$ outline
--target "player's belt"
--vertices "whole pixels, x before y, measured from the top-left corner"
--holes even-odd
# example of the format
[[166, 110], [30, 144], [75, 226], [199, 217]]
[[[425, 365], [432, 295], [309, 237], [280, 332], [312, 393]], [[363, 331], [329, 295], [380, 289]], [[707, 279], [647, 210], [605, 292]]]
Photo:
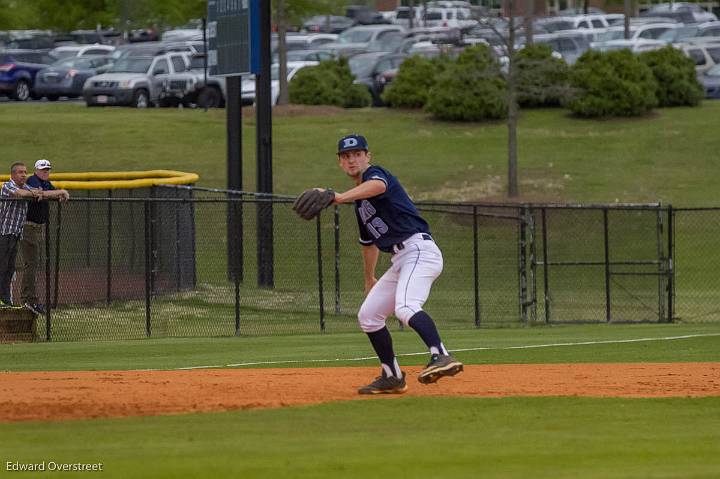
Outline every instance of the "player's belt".
[[[406, 247], [405, 243], [409, 241], [412, 237], [407, 240], [394, 244], [392, 248], [394, 253], [396, 253], [402, 250]], [[421, 236], [423, 240], [429, 241], [433, 241], [433, 239], [430, 234], [422, 233]]]

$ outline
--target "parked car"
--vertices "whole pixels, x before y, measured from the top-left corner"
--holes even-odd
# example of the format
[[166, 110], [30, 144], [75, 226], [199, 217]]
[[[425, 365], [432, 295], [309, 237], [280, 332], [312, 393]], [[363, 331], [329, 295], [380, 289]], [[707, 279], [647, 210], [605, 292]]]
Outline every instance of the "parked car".
[[699, 76], [699, 81], [703, 86], [705, 93], [705, 97], [709, 99], [720, 99], [720, 63]]
[[41, 70], [37, 74], [35, 82], [35, 93], [37, 97], [46, 97], [49, 101], [54, 101], [63, 96], [70, 98], [77, 98], [82, 96], [84, 83], [88, 78], [105, 72], [112, 66], [111, 59], [107, 56], [81, 56], [62, 59]]
[[8, 38], [5, 42], [5, 48], [9, 49], [24, 50], [48, 51], [55, 47], [53, 36], [44, 31], [20, 31], [8, 35]]
[[538, 19], [537, 23], [549, 33], [553, 33], [558, 31], [583, 29], [590, 30], [606, 29], [610, 26], [605, 14], [589, 14], [587, 15], [580, 15], [560, 17], [547, 17], [542, 19]]
[[638, 54], [643, 52], [661, 49], [667, 44], [659, 40], [650, 40], [642, 39], [628, 40], [622, 39], [620, 40], [613, 40], [604, 42], [595, 48], [599, 51], [610, 51], [627, 49], [634, 53]]
[[468, 29], [478, 25], [478, 21], [472, 18], [472, 14], [470, 8], [463, 8], [454, 7], [450, 8], [427, 8], [423, 16], [422, 26], [427, 27], [451, 27], [463, 29]]
[[37, 73], [44, 68], [53, 63], [55, 59], [46, 53], [30, 50], [6, 50], [0, 52], [0, 95], [6, 95], [13, 99], [20, 101], [25, 101], [35, 95], [34, 88]]
[[713, 68], [715, 65], [720, 64], [720, 40], [716, 40], [711, 38], [703, 38], [702, 40], [696, 39], [692, 42], [677, 44], [676, 47], [680, 49], [690, 58], [695, 62], [696, 74], [701, 75]]
[[672, 30], [667, 31], [657, 38], [668, 43], [678, 43], [695, 38], [713, 37], [717, 38], [720, 37], [720, 22], [707, 22], [699, 24], [685, 25]]
[[183, 41], [179, 42], [147, 42], [128, 44], [119, 46], [113, 51], [111, 55], [114, 60], [134, 56], [153, 56], [171, 52], [185, 53], [189, 55], [200, 54], [205, 54], [205, 46], [202, 41]]
[[[317, 62], [335, 59], [335, 55], [330, 50], [289, 50], [287, 53], [287, 61], [317, 61]], [[277, 63], [279, 60], [279, 55], [276, 53], [273, 57], [273, 63]]]
[[693, 22], [705, 22], [718, 20], [715, 14], [708, 12], [702, 8], [702, 6], [696, 3], [680, 2], [673, 2], [669, 3], [661, 3], [652, 5], [645, 13], [651, 16], [661, 16], [669, 14], [679, 14], [681, 17], [672, 17], [686, 23]]
[[170, 42], [185, 41], [203, 41], [203, 30], [200, 28], [196, 28], [192, 27], [188, 28], [181, 28], [183, 27], [172, 30], [169, 30], [162, 33], [161, 38], [162, 41]]
[[349, 56], [353, 54], [367, 51], [369, 45], [387, 35], [394, 35], [394, 32], [405, 32], [404, 28], [398, 25], [368, 25], [366, 26], [358, 26], [350, 28], [339, 35], [336, 42], [326, 44], [322, 47], [332, 51], [338, 56]]
[[179, 52], [154, 56], [125, 57], [117, 60], [106, 73], [91, 77], [86, 81], [83, 90], [83, 95], [87, 106], [129, 105], [138, 108], [145, 108], [158, 102], [168, 76], [174, 73], [178, 67], [186, 68], [187, 56]]
[[[649, 40], [658, 40], [658, 38], [669, 30], [677, 29], [679, 25], [675, 23], [646, 23], [648, 24], [634, 25], [630, 26], [630, 38], [627, 40], [636, 40], [640, 39]], [[625, 34], [624, 27], [611, 27], [596, 37], [596, 41], [590, 44], [590, 48], [601, 48], [601, 43], [616, 40], [625, 40]]]
[[[563, 58], [567, 64], [571, 65], [575, 63], [580, 56], [589, 48], [585, 42], [583, 36], [567, 35], [559, 33], [553, 34], [542, 34], [533, 36], [534, 43], [548, 45], [553, 51], [558, 53]], [[524, 44], [526, 38], [522, 37], [519, 42], [520, 46]]]
[[105, 55], [111, 54], [115, 49], [115, 47], [108, 45], [94, 44], [96, 45], [69, 45], [59, 46], [50, 51], [49, 54], [59, 60], [71, 57]]
[[382, 24], [387, 24], [389, 23], [381, 13], [365, 5], [351, 5], [347, 7], [345, 16], [353, 20], [357, 24], [363, 25]]
[[111, 44], [113, 42], [105, 36], [103, 32], [99, 30], [76, 30], [66, 34], [55, 36], [55, 45], [70, 44]]
[[381, 98], [381, 95], [386, 85], [387, 77], [382, 76], [387, 71], [399, 68], [400, 64], [408, 57], [403, 54], [395, 54], [383, 52], [369, 52], [355, 55], [349, 59], [349, 67], [355, 78], [354, 83], [366, 86], [372, 97], [373, 106], [381, 106], [384, 104]]
[[199, 54], [191, 56], [187, 68], [183, 71], [179, 70], [183, 67], [178, 64], [175, 72], [167, 76], [166, 85], [161, 93], [159, 102], [160, 106], [175, 106], [179, 104], [186, 106], [196, 105], [205, 108], [219, 108], [225, 104], [226, 92], [226, 82], [224, 77], [205, 75], [205, 55]]
[[356, 22], [352, 19], [342, 16], [326, 15], [312, 16], [303, 23], [303, 30], [308, 32], [317, 33], [328, 33], [337, 34], [355, 25]]
[[[335, 34], [321, 33], [303, 34], [291, 33], [286, 36], [286, 50], [309, 50], [322, 48], [326, 45], [336, 41], [339, 36]], [[274, 52], [277, 48], [277, 38], [274, 38], [272, 44]]]
[[[255, 79], [253, 76], [243, 77], [241, 85], [241, 101], [243, 105], [252, 105], [255, 101]], [[271, 104], [276, 106], [279, 96], [279, 64], [273, 64], [271, 67]], [[310, 66], [316, 66], [319, 62], [307, 61], [301, 61], [297, 62], [287, 62], [287, 80], [289, 84], [300, 69]]]

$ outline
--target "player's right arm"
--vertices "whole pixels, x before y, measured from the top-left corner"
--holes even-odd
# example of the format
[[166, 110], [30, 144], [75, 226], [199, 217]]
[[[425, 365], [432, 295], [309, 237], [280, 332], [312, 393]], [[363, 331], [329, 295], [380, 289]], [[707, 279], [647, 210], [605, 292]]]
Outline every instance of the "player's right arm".
[[365, 293], [367, 295], [377, 281], [375, 274], [376, 267], [379, 256], [379, 249], [374, 244], [365, 246], [366, 245], [361, 246], [362, 250], [364, 267], [364, 286]]

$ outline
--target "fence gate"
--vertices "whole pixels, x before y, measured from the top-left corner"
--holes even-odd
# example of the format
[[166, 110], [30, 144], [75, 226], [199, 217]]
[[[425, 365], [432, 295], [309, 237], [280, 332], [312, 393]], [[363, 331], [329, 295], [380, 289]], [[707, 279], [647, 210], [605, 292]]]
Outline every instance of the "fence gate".
[[672, 319], [672, 240], [669, 209], [656, 205], [627, 205], [591, 207], [553, 206], [532, 207], [531, 214], [534, 222], [539, 225], [541, 250], [536, 265], [541, 267], [538, 279], [542, 293], [540, 304], [542, 320], [549, 323], [576, 322], [662, 322]]

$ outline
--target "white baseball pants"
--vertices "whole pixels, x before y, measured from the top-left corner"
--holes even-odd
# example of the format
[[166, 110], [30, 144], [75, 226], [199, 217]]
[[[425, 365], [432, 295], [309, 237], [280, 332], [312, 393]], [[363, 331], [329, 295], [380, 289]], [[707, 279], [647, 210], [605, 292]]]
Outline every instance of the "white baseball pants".
[[361, 329], [368, 334], [384, 328], [387, 317], [394, 312], [396, 317], [407, 327], [411, 317], [421, 310], [429, 295], [432, 284], [442, 271], [443, 267], [443, 261], [442, 254], [434, 241], [425, 239], [421, 233], [412, 236], [404, 242], [404, 248], [396, 252], [391, 259], [392, 265], [378, 281], [368, 294], [359, 311], [358, 316]]

